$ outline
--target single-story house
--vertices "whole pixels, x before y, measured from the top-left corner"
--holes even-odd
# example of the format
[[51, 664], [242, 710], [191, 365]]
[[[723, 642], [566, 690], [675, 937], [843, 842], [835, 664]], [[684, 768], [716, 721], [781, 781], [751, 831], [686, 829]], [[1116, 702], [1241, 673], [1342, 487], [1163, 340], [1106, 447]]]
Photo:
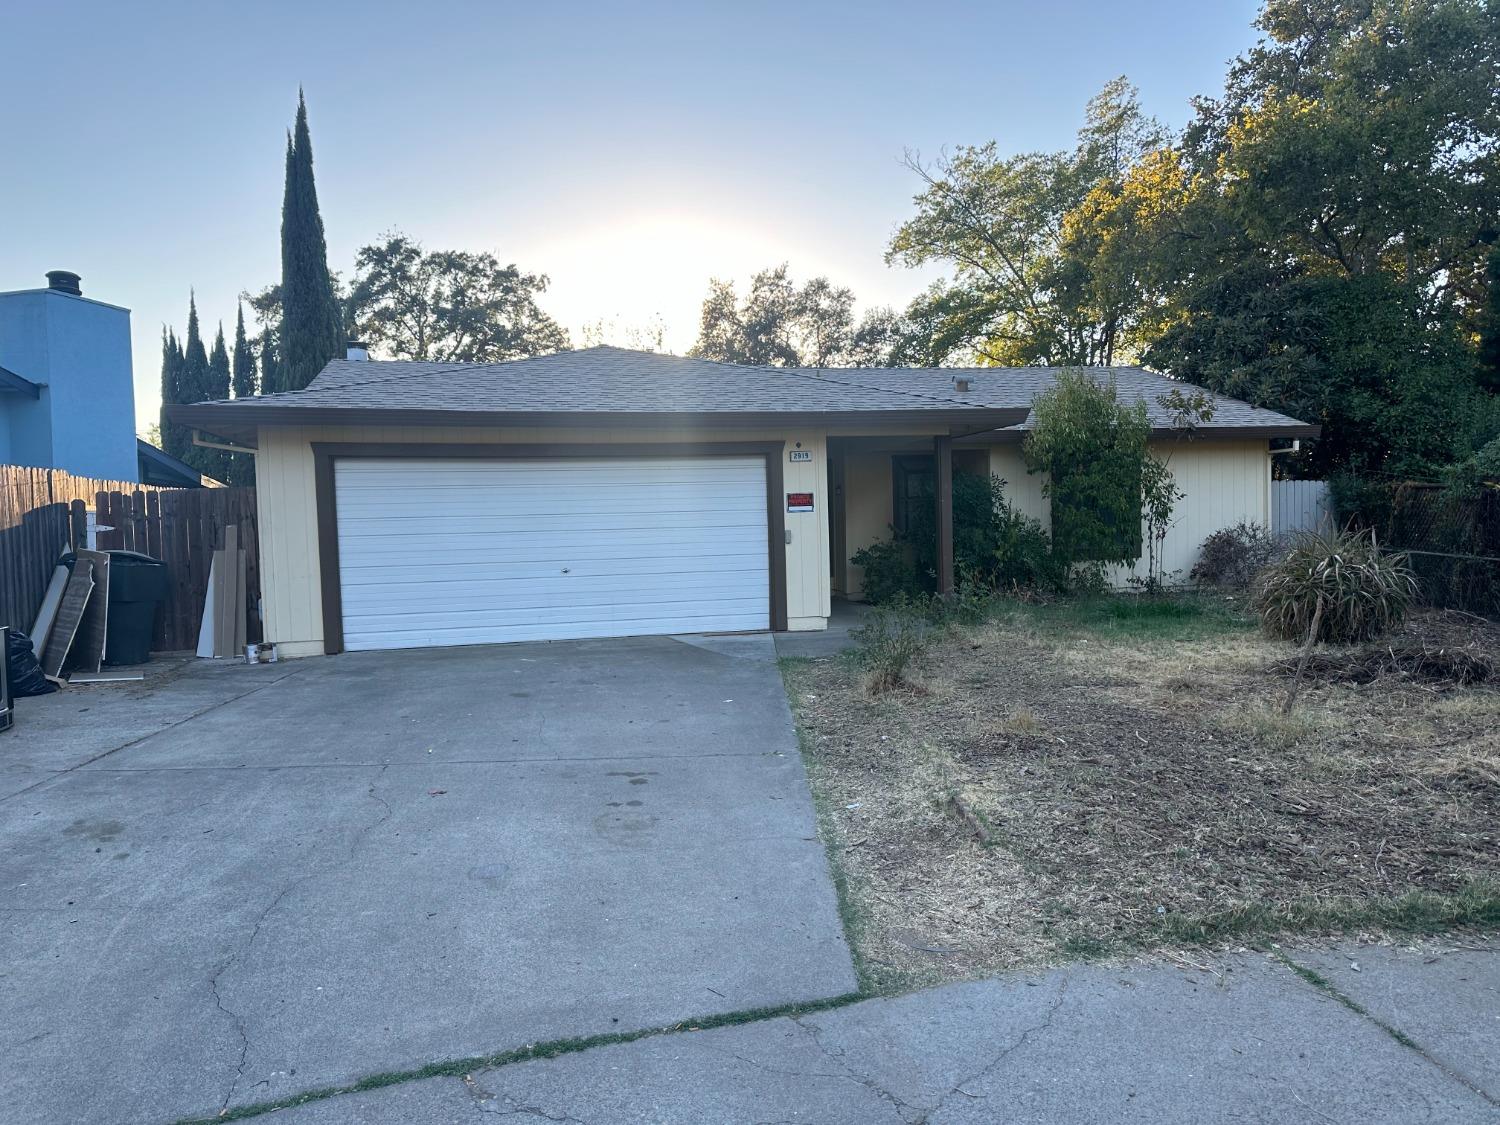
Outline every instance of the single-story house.
[[165, 487], [177, 487], [194, 488], [219, 486], [219, 482], [202, 474], [198, 470], [143, 439], [137, 439], [138, 472], [137, 480], [143, 484]]
[[[826, 628], [833, 594], [858, 597], [862, 578], [850, 559], [861, 547], [887, 537], [909, 495], [937, 495], [940, 586], [952, 588], [952, 472], [998, 473], [1019, 509], [1046, 521], [1042, 482], [1026, 471], [1019, 452], [1033, 397], [1055, 377], [1048, 369], [802, 369], [750, 367], [604, 346], [495, 364], [373, 361], [357, 343], [301, 391], [170, 408], [172, 420], [256, 451], [263, 617], [267, 636], [285, 657], [373, 649], [645, 634]], [[1272, 442], [1317, 435], [1316, 427], [1221, 396], [1191, 443], [1178, 440], [1154, 397], [1178, 384], [1133, 367], [1110, 371], [1122, 395], [1147, 400], [1184, 497], [1167, 543], [1168, 569], [1186, 569], [1207, 533], [1243, 521], [1268, 523]]]

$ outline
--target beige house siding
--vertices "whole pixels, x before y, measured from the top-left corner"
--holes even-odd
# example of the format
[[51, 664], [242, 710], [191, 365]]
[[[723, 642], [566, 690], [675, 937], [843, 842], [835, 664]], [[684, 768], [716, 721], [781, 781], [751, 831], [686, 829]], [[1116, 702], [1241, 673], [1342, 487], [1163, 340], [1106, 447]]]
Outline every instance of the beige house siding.
[[[1151, 451], [1166, 461], [1184, 495], [1177, 505], [1174, 521], [1165, 541], [1165, 571], [1174, 582], [1187, 582], [1203, 541], [1211, 532], [1243, 522], [1270, 526], [1270, 457], [1267, 440], [1228, 441], [1201, 439], [1193, 442], [1154, 442]], [[853, 454], [846, 459], [846, 545], [850, 556], [865, 546], [889, 538], [892, 513], [891, 454]], [[1006, 480], [1005, 495], [1018, 511], [1050, 528], [1050, 503], [1044, 492], [1045, 474], [1028, 474], [1019, 443], [989, 446], [989, 472]], [[1114, 585], [1125, 586], [1130, 575], [1145, 572], [1144, 560], [1133, 568], [1110, 568], [1109, 577]], [[860, 568], [849, 565], [850, 596], [858, 597], [862, 590]]]
[[[892, 455], [888, 453], [849, 453], [844, 458], [844, 493], [845, 539], [847, 553], [851, 557], [864, 547], [890, 537], [891, 531], [893, 488], [892, 473]], [[863, 569], [851, 561], [847, 563], [846, 593], [852, 597], [859, 597], [863, 589]]]
[[[1213, 532], [1244, 522], [1270, 527], [1270, 458], [1268, 441], [1212, 441], [1200, 439], [1191, 442], [1179, 441], [1152, 443], [1152, 454], [1165, 461], [1184, 495], [1175, 508], [1173, 523], [1164, 542], [1164, 572], [1170, 582], [1187, 583], [1204, 539]], [[1131, 575], [1145, 576], [1146, 565], [1144, 559], [1131, 568], [1111, 568], [1111, 581], [1122, 586]]]
[[1050, 502], [1043, 490], [1047, 474], [1033, 474], [1028, 472], [1022, 452], [1022, 446], [1018, 443], [989, 446], [990, 474], [1006, 481], [1004, 492], [1006, 498], [1019, 513], [1041, 522], [1044, 528], [1051, 529]]
[[317, 426], [261, 428], [256, 463], [263, 607], [267, 639], [277, 643], [280, 656], [294, 657], [320, 654], [324, 652], [312, 442], [413, 442], [522, 444], [530, 442], [577, 442], [606, 446], [611, 443], [711, 441], [783, 441], [788, 451], [799, 447], [812, 453], [811, 461], [782, 463], [785, 491], [814, 492], [816, 509], [811, 513], [786, 513], [787, 617], [790, 630], [825, 629], [830, 610], [828, 511], [825, 434], [814, 430], [700, 432], [614, 430], [503, 430], [486, 428]]

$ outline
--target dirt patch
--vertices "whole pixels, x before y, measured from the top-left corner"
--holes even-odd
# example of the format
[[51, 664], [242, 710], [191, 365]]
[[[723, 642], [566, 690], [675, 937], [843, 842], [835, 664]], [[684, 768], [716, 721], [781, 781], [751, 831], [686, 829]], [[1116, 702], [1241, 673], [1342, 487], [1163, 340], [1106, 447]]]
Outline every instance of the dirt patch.
[[1364, 682], [1313, 680], [1292, 717], [1279, 715], [1287, 649], [1242, 628], [1188, 641], [1109, 637], [1041, 628], [1024, 615], [940, 637], [914, 667], [923, 690], [870, 696], [859, 669], [845, 659], [792, 666], [787, 675], [815, 785], [857, 915], [857, 941], [870, 968], [910, 982], [959, 976], [1151, 941], [1184, 929], [1184, 921], [1219, 912], [1284, 905], [1341, 904], [1424, 891], [1451, 894], [1500, 873], [1500, 692], [1491, 686], [1439, 687], [1395, 674]]

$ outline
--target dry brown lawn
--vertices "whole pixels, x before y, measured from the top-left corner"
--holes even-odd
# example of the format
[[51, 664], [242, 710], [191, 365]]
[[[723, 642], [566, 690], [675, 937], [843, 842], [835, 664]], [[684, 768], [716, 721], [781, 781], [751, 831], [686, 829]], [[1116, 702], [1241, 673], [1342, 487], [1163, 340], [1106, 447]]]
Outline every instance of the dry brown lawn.
[[963, 976], [1105, 950], [1181, 943], [1202, 935], [1238, 943], [1254, 920], [1256, 932], [1360, 919], [1362, 907], [1425, 891], [1443, 897], [1490, 888], [1500, 871], [1500, 689], [1434, 684], [1391, 672], [1365, 682], [1338, 682], [1336, 653], [1321, 663], [1290, 718], [1280, 715], [1289, 646], [1266, 641], [1234, 616], [1114, 632], [1045, 608], [1016, 607], [991, 624], [938, 633], [911, 673], [914, 686], [873, 694], [864, 671], [851, 658], [787, 663], [786, 674], [831, 852], [844, 880], [857, 948], [872, 974], [909, 983]]

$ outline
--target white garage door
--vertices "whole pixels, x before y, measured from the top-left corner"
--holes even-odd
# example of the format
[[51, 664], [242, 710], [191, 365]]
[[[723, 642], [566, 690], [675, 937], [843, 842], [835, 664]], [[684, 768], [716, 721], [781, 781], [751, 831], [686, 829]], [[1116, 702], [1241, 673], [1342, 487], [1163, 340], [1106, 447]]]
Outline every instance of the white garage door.
[[769, 627], [769, 574], [765, 464], [761, 457], [552, 460], [336, 460], [336, 505], [345, 648], [352, 650], [481, 644], [514, 641], [765, 629]]

